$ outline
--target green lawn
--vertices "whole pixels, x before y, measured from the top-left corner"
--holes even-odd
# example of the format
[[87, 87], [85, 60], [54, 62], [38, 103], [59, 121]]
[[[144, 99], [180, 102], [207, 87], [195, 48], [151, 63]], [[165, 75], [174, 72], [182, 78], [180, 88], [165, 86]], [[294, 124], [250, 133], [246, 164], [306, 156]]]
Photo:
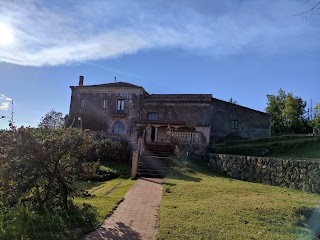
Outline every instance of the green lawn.
[[94, 182], [78, 182], [77, 186], [87, 191], [91, 196], [87, 197], [76, 197], [74, 200], [76, 205], [86, 204], [90, 204], [96, 211], [97, 215], [97, 222], [101, 224], [106, 217], [108, 217], [122, 200], [125, 194], [131, 187], [135, 182], [129, 179], [124, 179], [119, 178], [105, 182], [100, 183]]
[[[189, 163], [187, 168], [176, 167], [172, 168], [170, 175], [164, 179], [164, 191], [160, 211], [160, 228], [156, 239], [252, 239], [314, 239], [312, 231], [307, 228], [306, 220], [311, 211], [315, 210], [315, 216], [319, 217], [320, 205], [320, 196], [295, 190], [284, 188], [234, 180], [214, 174], [206, 170], [204, 166], [195, 165], [194, 163]], [[320, 217], [315, 223], [319, 228], [320, 222]]]
[[241, 155], [256, 156], [277, 157], [281, 158], [306, 159], [316, 159], [320, 160], [320, 138], [312, 136], [302, 136], [298, 135], [296, 136], [292, 136], [274, 137], [266, 139], [246, 141], [235, 141], [230, 143], [222, 144], [216, 144], [211, 148], [211, 152], [215, 153], [230, 154]]
[[308, 159], [315, 159], [320, 160], [320, 143], [318, 143], [299, 149], [289, 149], [286, 153], [278, 154], [280, 153], [275, 154], [271, 154], [268, 156], [273, 157], [289, 158]]

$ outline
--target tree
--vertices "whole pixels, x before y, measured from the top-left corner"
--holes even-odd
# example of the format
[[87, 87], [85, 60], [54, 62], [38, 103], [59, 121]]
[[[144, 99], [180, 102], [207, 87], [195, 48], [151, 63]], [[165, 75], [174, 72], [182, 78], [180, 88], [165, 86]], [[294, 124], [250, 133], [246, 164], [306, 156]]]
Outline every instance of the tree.
[[313, 16], [314, 15], [320, 15], [320, 1], [316, 1], [310, 8], [305, 11], [302, 12], [297, 15], [299, 15], [305, 18], [308, 18]]
[[305, 112], [306, 102], [299, 97], [294, 96], [292, 92], [287, 94], [281, 88], [278, 92], [278, 95], [267, 95], [268, 102], [267, 105], [266, 112], [271, 115], [271, 123], [273, 131], [277, 133], [290, 132], [302, 132], [302, 127], [304, 120], [304, 116]]
[[286, 97], [284, 109], [283, 108], [282, 115], [285, 127], [289, 128], [293, 128], [296, 129], [301, 127], [304, 119], [304, 117], [303, 117], [305, 113], [306, 102], [304, 101], [299, 97], [294, 97], [292, 93], [288, 93]]
[[1, 202], [7, 205], [12, 205], [16, 203], [19, 198], [30, 201], [41, 209], [68, 209], [68, 196], [73, 194], [75, 189], [73, 183], [80, 165], [80, 159], [87, 151], [92, 141], [89, 132], [85, 132], [75, 128], [70, 128], [50, 130], [42, 129], [20, 128], [2, 133], [0, 140], [0, 182]]
[[65, 118], [64, 118], [62, 113], [60, 112], [56, 112], [53, 108], [51, 111], [47, 113], [44, 117], [43, 116], [40, 123], [38, 126], [41, 128], [60, 128], [65, 126]]
[[310, 122], [310, 126], [311, 126], [318, 131], [320, 130], [320, 104], [317, 104], [314, 110], [315, 110], [315, 114], [313, 119]]
[[284, 128], [283, 121], [282, 116], [283, 118], [282, 112], [284, 109], [284, 105], [286, 96], [285, 92], [281, 89], [278, 91], [278, 95], [267, 95], [268, 102], [267, 105], [268, 105], [265, 111], [271, 115], [271, 125], [274, 132], [282, 133], [280, 132], [282, 132]]

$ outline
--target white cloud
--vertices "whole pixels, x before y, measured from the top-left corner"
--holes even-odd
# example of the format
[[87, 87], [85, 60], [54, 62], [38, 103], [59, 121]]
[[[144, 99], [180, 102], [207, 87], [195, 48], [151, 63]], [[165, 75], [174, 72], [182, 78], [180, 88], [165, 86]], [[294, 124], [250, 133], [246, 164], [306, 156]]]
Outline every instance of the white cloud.
[[5, 111], [9, 109], [10, 103], [12, 100], [13, 99], [9, 98], [6, 96], [2, 94], [0, 94], [0, 110], [4, 110]]
[[14, 44], [0, 47], [0, 61], [23, 65], [37, 66], [48, 65], [55, 65], [109, 58], [135, 53], [140, 50], [159, 48], [181, 48], [199, 54], [204, 54], [216, 57], [241, 53], [246, 51], [268, 53], [319, 49], [320, 35], [317, 16], [310, 20], [302, 19], [293, 15], [304, 10], [306, 6], [300, 1], [289, 0], [271, 1], [264, 0], [254, 1], [249, 0], [243, 1], [230, 0], [229, 4], [210, 1], [186, 1], [182, 3], [178, 1], [106, 1], [94, 0], [88, 1], [80, 0], [78, 1], [61, 1], [59, 6], [48, 1], [12, 1], [2, 2], [0, 9], [0, 22], [5, 23], [13, 29], [15, 40]]
[[9, 103], [7, 102], [2, 102], [0, 106], [0, 110], [4, 110], [4, 111], [8, 110], [9, 106]]

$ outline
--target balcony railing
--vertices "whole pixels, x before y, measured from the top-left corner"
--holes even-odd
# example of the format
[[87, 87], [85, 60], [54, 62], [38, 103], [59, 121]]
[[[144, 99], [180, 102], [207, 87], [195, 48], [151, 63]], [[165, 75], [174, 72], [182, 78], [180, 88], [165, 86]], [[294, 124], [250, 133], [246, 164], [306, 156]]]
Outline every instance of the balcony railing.
[[183, 142], [198, 143], [200, 143], [201, 139], [201, 137], [200, 132], [171, 132], [171, 137], [174, 137], [178, 139]]

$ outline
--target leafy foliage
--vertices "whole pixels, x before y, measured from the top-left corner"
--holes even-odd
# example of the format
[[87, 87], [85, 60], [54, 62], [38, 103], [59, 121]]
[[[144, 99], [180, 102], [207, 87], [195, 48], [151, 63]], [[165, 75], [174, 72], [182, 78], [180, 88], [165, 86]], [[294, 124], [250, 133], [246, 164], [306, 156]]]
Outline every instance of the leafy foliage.
[[315, 114], [314, 118], [310, 121], [310, 125], [315, 128], [318, 129], [320, 129], [320, 104], [317, 104], [315, 108]]
[[97, 220], [97, 211], [88, 204], [81, 204], [81, 206], [71, 205], [70, 209], [66, 212], [54, 212], [36, 211], [32, 204], [24, 202], [19, 202], [17, 206], [3, 209], [0, 213], [0, 239], [7, 240], [15, 239], [20, 240], [38, 239], [57, 240], [72, 240], [81, 239], [84, 233], [91, 231], [99, 224]]
[[96, 140], [93, 144], [93, 148], [95, 149], [99, 159], [102, 161], [123, 161], [127, 159], [128, 159], [128, 155], [130, 152], [128, 148], [124, 142], [117, 141], [113, 141], [109, 139], [104, 139], [102, 140]]
[[266, 112], [271, 115], [271, 121], [272, 129], [274, 133], [292, 132], [300, 132], [305, 121], [304, 116], [305, 112], [306, 102], [299, 97], [293, 96], [293, 93], [286, 94], [281, 88], [278, 92], [278, 95], [267, 95], [268, 102], [267, 105]]
[[57, 128], [64, 127], [65, 123], [65, 118], [64, 118], [62, 113], [60, 112], [56, 112], [56, 111], [52, 109], [51, 111], [47, 113], [44, 117], [43, 116], [39, 125], [40, 128]]
[[40, 209], [68, 209], [68, 196], [74, 193], [73, 181], [76, 176], [80, 158], [87, 150], [91, 142], [90, 133], [71, 128], [58, 130], [48, 129], [33, 129], [20, 127], [22, 128], [6, 132], [1, 136], [0, 143], [0, 184], [1, 200], [4, 205], [12, 205], [16, 203], [19, 198], [27, 199]]

